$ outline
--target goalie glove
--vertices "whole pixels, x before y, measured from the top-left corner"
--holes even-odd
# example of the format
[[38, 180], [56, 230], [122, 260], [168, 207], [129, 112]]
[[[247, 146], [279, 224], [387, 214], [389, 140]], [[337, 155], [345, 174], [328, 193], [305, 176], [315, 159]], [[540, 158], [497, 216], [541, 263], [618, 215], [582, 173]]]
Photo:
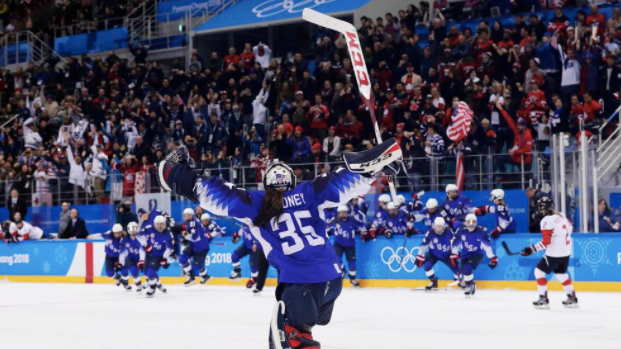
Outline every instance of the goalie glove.
[[395, 138], [391, 138], [386, 141], [366, 151], [345, 153], [343, 155], [347, 168], [352, 172], [372, 176], [381, 173], [388, 175], [395, 175], [399, 173], [400, 168], [400, 164], [403, 159], [402, 151]]

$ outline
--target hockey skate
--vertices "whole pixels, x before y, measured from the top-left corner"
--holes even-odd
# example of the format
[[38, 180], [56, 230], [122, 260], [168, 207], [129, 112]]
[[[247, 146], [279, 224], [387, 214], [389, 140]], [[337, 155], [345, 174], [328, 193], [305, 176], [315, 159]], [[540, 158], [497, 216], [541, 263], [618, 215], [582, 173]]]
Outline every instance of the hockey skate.
[[258, 297], [262, 296], [261, 295], [262, 290], [254, 289], [256, 290], [251, 291], [253, 292], [253, 296]]
[[161, 283], [157, 285], [157, 288], [160, 292], [165, 293], [167, 292], [167, 290]]
[[280, 301], [275, 304], [273, 311], [273, 314], [270, 326], [270, 348], [277, 349], [294, 349], [298, 348], [302, 349], [320, 349], [320, 343], [314, 340], [313, 339], [311, 333], [302, 333], [297, 329], [288, 325], [284, 315], [285, 315], [285, 306], [284, 302]]
[[350, 279], [350, 281], [351, 285], [355, 288], [360, 288], [360, 283], [355, 279]]
[[[547, 292], [546, 291], [545, 295], [540, 295], [538, 300], [533, 302], [533, 307], [534, 305], [535, 309], [550, 309], [549, 304], [549, 300], [547, 296]], [[562, 302], [565, 303], [565, 301]]]
[[150, 285], [147, 289], [146, 296], [148, 298], [153, 298], [156, 291], [156, 288], [151, 286]]
[[132, 289], [131, 284], [130, 286], [127, 280], [122, 280], [122, 282], [121, 282], [123, 286], [126, 291], [131, 291]]
[[139, 282], [135, 283], [136, 288], [136, 292], [141, 292], [143, 288], [142, 283], [141, 285], [141, 281], [137, 281]]
[[476, 290], [476, 283], [472, 282], [471, 284], [466, 284], [465, 292], [464, 293], [466, 297], [466, 298], [470, 298], [475, 294]]
[[211, 278], [211, 276], [207, 274], [203, 275], [205, 276], [200, 276], [200, 283], [203, 284], [207, 283]]
[[189, 287], [196, 284], [195, 277], [191, 274], [189, 274], [185, 277], [187, 277], [186, 281], [184, 281], [184, 285], [185, 287]]
[[236, 281], [234, 282], [240, 281], [241, 277], [241, 270], [233, 270], [229, 278], [230, 281]]
[[114, 279], [117, 287], [121, 285], [122, 281], [121, 282], [121, 277], [117, 274], [115, 274]]
[[566, 295], [568, 296], [567, 300], [562, 301], [563, 306], [567, 308], [579, 308], [578, 300], [575, 294], [575, 292], [571, 292], [573, 293]]
[[250, 289], [256, 284], [256, 279], [252, 277], [247, 281], [246, 286], [249, 290]]
[[438, 290], [438, 281], [437, 277], [433, 276], [435, 277], [432, 279], [430, 279], [430, 283], [426, 286], [425, 285], [425, 290], [427, 291]]

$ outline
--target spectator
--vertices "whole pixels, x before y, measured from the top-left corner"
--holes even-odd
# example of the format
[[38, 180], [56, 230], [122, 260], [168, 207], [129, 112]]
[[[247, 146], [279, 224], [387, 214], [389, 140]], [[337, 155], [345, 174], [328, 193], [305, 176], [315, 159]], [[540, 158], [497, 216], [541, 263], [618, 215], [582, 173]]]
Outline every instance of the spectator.
[[533, 136], [532, 138], [531, 130], [526, 127], [526, 121], [520, 117], [517, 122], [517, 127], [515, 122], [503, 107], [502, 103], [497, 103], [497, 107], [500, 111], [501, 114], [513, 132], [514, 136], [513, 141], [513, 147], [508, 151], [511, 162], [505, 161], [500, 162], [501, 171], [504, 172], [504, 164], [507, 163], [517, 166], [523, 165], [525, 171], [530, 171], [532, 160]]
[[328, 130], [328, 137], [323, 138], [323, 150], [329, 157], [329, 161], [336, 161], [340, 160], [341, 156], [341, 138], [336, 135], [336, 126], [331, 126]]
[[253, 108], [253, 126], [256, 130], [260, 139], [265, 139], [265, 126], [268, 110], [265, 105], [269, 97], [269, 85], [265, 84], [264, 85], [260, 92], [256, 97], [252, 104]]
[[127, 230], [127, 226], [130, 222], [134, 222], [138, 223], [139, 222], [137, 213], [131, 211], [132, 200], [128, 199], [121, 203], [117, 209], [115, 221], [123, 226], [125, 231]]
[[259, 64], [261, 68], [265, 69], [269, 66], [271, 59], [271, 49], [266, 45], [260, 42], [257, 46], [254, 46], [252, 50], [254, 54], [255, 61]]
[[69, 223], [71, 219], [70, 212], [70, 204], [67, 202], [63, 202], [61, 206], [61, 211], [59, 217], [59, 225], [58, 232], [60, 233], [64, 232]]
[[25, 217], [28, 211], [28, 206], [24, 199], [20, 197], [19, 193], [17, 189], [11, 189], [9, 198], [7, 201], [7, 206], [9, 213], [9, 219], [14, 222], [15, 213], [19, 213], [21, 217]]
[[599, 199], [598, 203], [599, 227], [599, 233], [613, 232], [617, 232], [621, 230], [621, 223], [616, 221], [614, 214], [610, 207], [605, 199]]
[[80, 218], [78, 214], [78, 210], [74, 208], [70, 212], [70, 217], [71, 219], [64, 231], [60, 233], [59, 239], [85, 239], [89, 235], [86, 226], [85, 221], [81, 218]]
[[326, 137], [327, 133], [328, 123], [330, 117], [330, 113], [328, 108], [323, 102], [321, 94], [317, 94], [315, 97], [315, 104], [310, 109], [307, 116], [310, 122], [311, 134], [312, 137], [322, 140]]
[[304, 130], [300, 125], [295, 128], [294, 134], [287, 140], [287, 144], [292, 147], [292, 151], [293, 155], [292, 158], [292, 162], [299, 163], [304, 163], [310, 161], [310, 151], [311, 147], [309, 139], [303, 135]]

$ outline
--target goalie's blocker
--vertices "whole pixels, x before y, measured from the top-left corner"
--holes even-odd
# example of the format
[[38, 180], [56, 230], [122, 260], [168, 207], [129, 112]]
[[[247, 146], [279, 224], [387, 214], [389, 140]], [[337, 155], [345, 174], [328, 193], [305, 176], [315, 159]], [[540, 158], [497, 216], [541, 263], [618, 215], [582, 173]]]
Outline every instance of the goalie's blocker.
[[343, 154], [347, 168], [354, 173], [375, 175], [381, 173], [389, 175], [394, 175], [398, 174], [401, 167], [401, 163], [403, 159], [402, 151], [399, 144], [395, 138], [391, 138], [369, 150], [358, 152], [351, 152]]

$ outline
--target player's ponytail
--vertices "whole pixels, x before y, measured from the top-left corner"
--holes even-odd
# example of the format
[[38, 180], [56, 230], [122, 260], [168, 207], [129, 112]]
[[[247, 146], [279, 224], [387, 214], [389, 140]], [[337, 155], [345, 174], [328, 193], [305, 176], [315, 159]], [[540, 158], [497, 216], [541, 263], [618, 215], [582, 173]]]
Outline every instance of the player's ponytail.
[[272, 218], [276, 217], [280, 217], [284, 210], [283, 205], [283, 192], [275, 189], [268, 188], [265, 193], [262, 207], [259, 213], [253, 222], [253, 225], [258, 227], [264, 225], [269, 222]]
[[505, 203], [504, 199], [498, 199], [496, 203], [498, 204], [496, 205], [506, 206], [506, 201]]

